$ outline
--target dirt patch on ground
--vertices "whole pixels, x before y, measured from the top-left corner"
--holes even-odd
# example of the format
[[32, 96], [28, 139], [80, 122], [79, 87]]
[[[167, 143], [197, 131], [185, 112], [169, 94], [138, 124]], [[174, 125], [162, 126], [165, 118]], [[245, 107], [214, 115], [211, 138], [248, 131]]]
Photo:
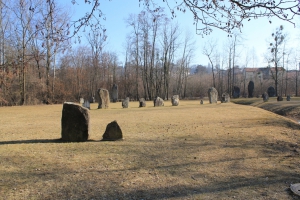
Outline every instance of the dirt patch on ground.
[[[259, 199], [300, 199], [289, 191], [290, 184], [300, 182], [299, 173], [300, 158], [299, 160], [300, 125], [291, 120], [273, 113], [254, 107], [228, 103], [209, 104], [206, 100], [202, 106], [198, 101], [180, 101], [179, 107], [171, 106], [171, 102], [165, 102], [165, 107], [153, 107], [153, 102], [147, 102], [147, 107], [138, 109], [138, 102], [130, 102], [129, 109], [122, 109], [121, 103], [111, 104], [109, 109], [98, 110], [96, 104], [91, 104], [91, 137], [89, 142], [79, 143], [63, 143], [59, 141], [62, 105], [13, 107], [9, 108], [0, 108], [0, 186], [0, 196], [4, 199], [137, 199]], [[101, 142], [102, 136], [108, 123], [116, 119], [123, 132], [124, 140], [115, 142]]]

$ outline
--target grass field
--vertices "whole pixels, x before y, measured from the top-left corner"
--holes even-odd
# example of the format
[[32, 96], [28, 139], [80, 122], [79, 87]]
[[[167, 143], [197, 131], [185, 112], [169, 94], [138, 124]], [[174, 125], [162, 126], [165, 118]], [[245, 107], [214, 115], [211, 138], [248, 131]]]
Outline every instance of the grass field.
[[[179, 107], [172, 107], [170, 102], [166, 102], [164, 107], [153, 107], [152, 102], [147, 102], [147, 107], [138, 109], [138, 102], [130, 102], [129, 109], [121, 109], [121, 103], [111, 104], [109, 110], [96, 110], [97, 105], [93, 103], [90, 112], [91, 122], [90, 141], [83, 143], [63, 143], [59, 141], [61, 128], [61, 117], [62, 105], [10, 107], [0, 108], [0, 199], [140, 199], [300, 199], [289, 191], [290, 184], [300, 182], [300, 161], [299, 157], [300, 125], [292, 120], [253, 106], [238, 105], [232, 103], [212, 105], [205, 101], [203, 106], [197, 101], [181, 101]], [[115, 142], [101, 141], [106, 125], [113, 120], [117, 120], [123, 132], [124, 140]]]

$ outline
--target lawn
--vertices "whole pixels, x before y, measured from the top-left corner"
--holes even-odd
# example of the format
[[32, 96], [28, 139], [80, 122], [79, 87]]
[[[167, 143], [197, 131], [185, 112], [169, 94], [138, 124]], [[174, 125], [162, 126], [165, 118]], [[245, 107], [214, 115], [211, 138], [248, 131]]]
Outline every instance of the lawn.
[[[172, 107], [170, 102], [165, 102], [165, 107], [153, 107], [152, 102], [147, 102], [147, 107], [138, 109], [138, 102], [130, 102], [129, 109], [122, 109], [121, 103], [110, 104], [110, 108], [105, 110], [98, 110], [96, 104], [92, 104], [90, 112], [90, 141], [82, 143], [62, 143], [60, 139], [62, 105], [10, 107], [0, 107], [0, 199], [136, 199], [300, 199], [289, 191], [290, 184], [300, 182], [300, 161], [299, 157], [300, 125], [292, 120], [257, 107], [241, 105], [231, 103], [210, 105], [206, 100], [202, 106], [199, 101], [180, 101], [180, 106]], [[116, 119], [123, 131], [124, 141], [100, 141], [107, 124]]]

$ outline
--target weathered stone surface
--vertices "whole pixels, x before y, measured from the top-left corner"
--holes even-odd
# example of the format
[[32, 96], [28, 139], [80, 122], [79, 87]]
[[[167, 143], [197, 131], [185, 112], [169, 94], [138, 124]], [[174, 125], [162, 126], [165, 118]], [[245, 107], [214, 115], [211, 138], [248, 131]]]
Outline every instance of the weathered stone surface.
[[118, 101], [118, 86], [115, 84], [113, 84], [112, 89], [112, 102], [114, 103]]
[[98, 89], [96, 93], [96, 97], [98, 102], [98, 109], [103, 109], [101, 108], [107, 109], [109, 107], [110, 99], [108, 90], [100, 88], [101, 89]]
[[157, 96], [154, 100], [154, 107], [163, 106], [164, 106], [164, 100], [162, 98], [158, 97]]
[[239, 98], [240, 96], [240, 88], [236, 86], [234, 86], [233, 89], [233, 93], [232, 97], [235, 98]]
[[227, 93], [223, 93], [222, 96], [222, 101], [220, 102], [225, 103], [230, 102], [230, 95]]
[[254, 88], [254, 82], [252, 81], [250, 81], [248, 85], [248, 96], [249, 98], [253, 98]]
[[171, 99], [172, 105], [173, 106], [178, 106], [179, 104], [179, 95], [173, 95]]
[[128, 108], [129, 106], [129, 97], [128, 97], [122, 101], [122, 107], [124, 108]]
[[62, 115], [61, 122], [61, 134], [62, 140], [70, 142], [83, 142], [88, 140], [89, 136], [89, 111], [88, 109], [76, 104], [68, 102], [65, 102], [63, 105]]
[[209, 87], [208, 94], [209, 102], [210, 104], [215, 103], [217, 103], [218, 95], [218, 94], [217, 90], [213, 87], [211, 87], [210, 89]]
[[286, 100], [289, 101], [291, 100], [291, 96], [289, 95], [287, 95]]
[[277, 99], [277, 101], [283, 101], [283, 100], [282, 96], [278, 96]]
[[146, 107], [146, 102], [144, 98], [140, 98], [139, 101], [139, 107]]
[[90, 109], [90, 103], [87, 99], [82, 105], [84, 107]]
[[201, 106], [203, 104], [203, 100], [201, 98], [200, 102]]
[[275, 97], [276, 93], [275, 89], [273, 88], [275, 87], [270, 86], [267, 91], [267, 92], [270, 98], [271, 97]]
[[262, 95], [263, 101], [266, 102], [268, 101], [269, 97], [268, 93], [264, 92]]
[[114, 122], [109, 123], [107, 126], [105, 131], [103, 135], [103, 139], [101, 140], [108, 141], [113, 141], [118, 140], [123, 138], [123, 135], [121, 129], [118, 124], [117, 121], [112, 121]]

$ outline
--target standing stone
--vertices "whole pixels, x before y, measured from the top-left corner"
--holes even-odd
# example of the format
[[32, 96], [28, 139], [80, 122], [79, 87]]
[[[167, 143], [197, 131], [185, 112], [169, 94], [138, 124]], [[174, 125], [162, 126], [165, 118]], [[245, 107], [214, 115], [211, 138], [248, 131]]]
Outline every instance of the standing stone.
[[201, 106], [203, 104], [203, 100], [201, 98], [200, 102]]
[[287, 95], [286, 100], [289, 101], [291, 100], [291, 96], [289, 95]]
[[118, 101], [118, 86], [115, 84], [113, 84], [112, 91], [112, 102], [115, 103]]
[[220, 102], [225, 103], [230, 102], [230, 95], [227, 93], [223, 93], [222, 96], [222, 101]]
[[107, 109], [109, 107], [110, 99], [108, 90], [100, 88], [101, 89], [98, 89], [96, 93], [96, 97], [98, 101], [98, 109], [103, 109], [101, 108]]
[[80, 98], [80, 104], [83, 104], [84, 102], [84, 98]]
[[144, 98], [140, 98], [139, 101], [139, 107], [146, 107], [146, 102]]
[[87, 99], [82, 105], [84, 107], [90, 109], [90, 103]]
[[113, 141], [118, 140], [123, 138], [121, 129], [120, 128], [117, 122], [118, 121], [114, 121], [110, 123], [109, 123], [106, 128], [105, 133], [103, 135], [103, 139], [101, 140], [108, 141]]
[[126, 99], [122, 101], [122, 107], [124, 108], [128, 108], [129, 104], [129, 97], [126, 98]]
[[76, 104], [68, 102], [65, 102], [63, 105], [62, 115], [61, 122], [61, 136], [62, 140], [70, 142], [83, 142], [88, 140], [89, 136], [89, 111], [88, 109]]
[[95, 103], [95, 97], [93, 96], [89, 98], [89, 102], [91, 103]]
[[208, 96], [210, 104], [215, 103], [217, 103], [218, 96], [218, 92], [217, 91], [214, 87], [210, 87], [212, 88], [209, 88], [208, 92]]
[[240, 96], [240, 88], [236, 86], [234, 86], [233, 89], [233, 96], [232, 94], [233, 98], [239, 98]]
[[163, 106], [164, 106], [164, 100], [162, 98], [158, 97], [157, 96], [154, 100], [154, 107]]
[[173, 106], [178, 106], [179, 104], [179, 95], [173, 95], [171, 99], [172, 105]]
[[283, 101], [283, 100], [282, 96], [278, 96], [277, 99], [277, 101]]
[[274, 87], [270, 86], [267, 91], [267, 92], [270, 98], [271, 97], [275, 97], [276, 94], [274, 93], [276, 93]]
[[265, 91], [262, 95], [263, 101], [266, 102], [268, 101], [269, 97], [268, 93], [266, 92]]
[[250, 81], [248, 85], [248, 96], [249, 98], [253, 98], [254, 86], [254, 82], [252, 81]]

